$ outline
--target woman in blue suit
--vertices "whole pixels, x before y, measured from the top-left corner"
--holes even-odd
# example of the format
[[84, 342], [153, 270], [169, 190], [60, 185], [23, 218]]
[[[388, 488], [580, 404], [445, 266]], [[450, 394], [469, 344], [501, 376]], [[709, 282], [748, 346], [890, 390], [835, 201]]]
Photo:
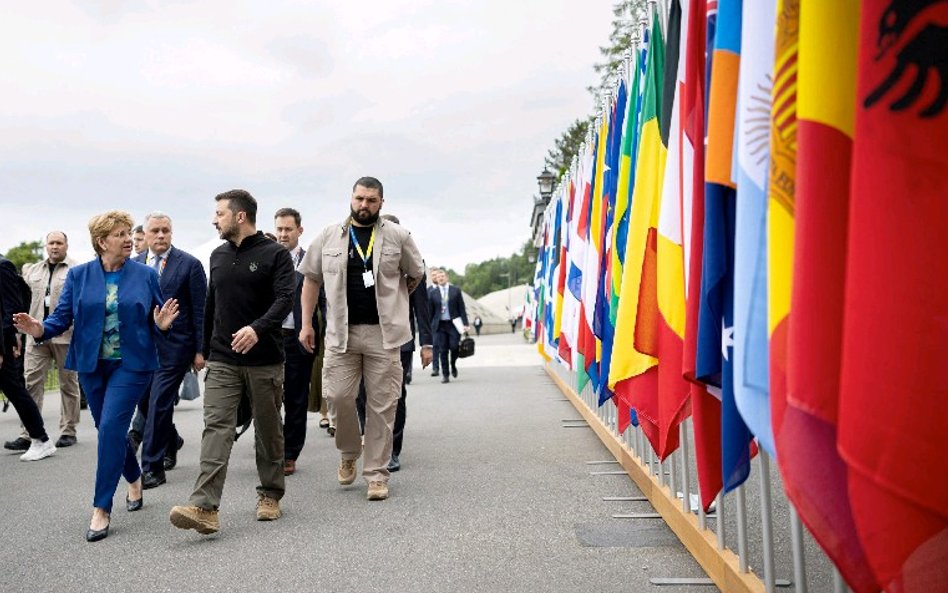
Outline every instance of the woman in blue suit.
[[66, 368], [77, 371], [99, 434], [93, 517], [86, 535], [87, 541], [98, 541], [108, 536], [112, 501], [121, 475], [129, 484], [126, 502], [128, 511], [138, 511], [142, 506], [141, 471], [126, 434], [134, 411], [158, 365], [156, 334], [167, 330], [178, 314], [178, 304], [173, 298], [163, 303], [156, 270], [131, 260], [133, 218], [123, 211], [108, 211], [91, 219], [89, 225], [92, 244], [98, 257], [94, 260], [70, 269], [58, 304], [54, 312], [42, 322], [25, 314], [14, 315], [15, 327], [40, 341], [57, 336], [74, 324], [74, 332], [65, 363]]

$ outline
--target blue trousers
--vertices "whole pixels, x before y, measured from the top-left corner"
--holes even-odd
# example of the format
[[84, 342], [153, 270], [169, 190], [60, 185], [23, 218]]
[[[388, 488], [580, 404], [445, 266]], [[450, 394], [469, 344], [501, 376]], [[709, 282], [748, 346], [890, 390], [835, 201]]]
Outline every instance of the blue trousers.
[[139, 405], [139, 409], [145, 419], [142, 444], [141, 460], [144, 471], [164, 472], [163, 463], [166, 451], [170, 447], [177, 447], [178, 434], [173, 421], [174, 406], [180, 385], [185, 375], [190, 370], [191, 362], [175, 366], [161, 366], [154, 374]]
[[121, 475], [127, 482], [132, 483], [141, 476], [141, 470], [127, 437], [127, 433], [133, 414], [151, 379], [152, 372], [129, 371], [123, 368], [120, 360], [99, 360], [96, 370], [90, 373], [79, 373], [79, 380], [85, 393], [98, 433], [97, 464], [93, 506], [111, 513], [112, 501]]

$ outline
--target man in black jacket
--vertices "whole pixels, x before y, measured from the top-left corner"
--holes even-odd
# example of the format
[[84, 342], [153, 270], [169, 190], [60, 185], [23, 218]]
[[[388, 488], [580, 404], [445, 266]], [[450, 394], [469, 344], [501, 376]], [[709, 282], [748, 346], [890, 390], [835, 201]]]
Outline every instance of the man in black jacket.
[[256, 520], [275, 520], [281, 516], [279, 501], [285, 492], [284, 461], [284, 441], [281, 415], [284, 351], [281, 325], [292, 309], [296, 278], [292, 259], [286, 249], [256, 230], [257, 201], [245, 190], [232, 190], [216, 196], [214, 224], [225, 243], [215, 249], [210, 258], [210, 280], [205, 310], [203, 338], [207, 372], [204, 408], [205, 427], [202, 439], [200, 473], [188, 505], [171, 508], [170, 521], [177, 527], [209, 534], [219, 530], [218, 509], [236, 429], [234, 423], [241, 396], [248, 391], [253, 404], [257, 472], [260, 478], [256, 511]]
[[24, 461], [35, 461], [49, 456], [56, 452], [56, 448], [47, 435], [41, 414], [36, 403], [27, 391], [24, 378], [23, 353], [22, 337], [13, 326], [12, 314], [27, 312], [30, 304], [20, 286], [23, 282], [12, 262], [0, 255], [0, 328], [0, 385], [0, 389], [12, 404], [31, 439], [30, 448], [19, 458]]

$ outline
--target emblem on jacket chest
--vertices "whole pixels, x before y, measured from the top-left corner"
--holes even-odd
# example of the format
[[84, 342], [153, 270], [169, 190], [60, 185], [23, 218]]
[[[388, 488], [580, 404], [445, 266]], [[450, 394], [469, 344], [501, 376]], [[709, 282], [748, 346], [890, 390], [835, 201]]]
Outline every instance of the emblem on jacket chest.
[[252, 262], [249, 264], [249, 268], [250, 272], [254, 272], [258, 269], [258, 265], [257, 262]]

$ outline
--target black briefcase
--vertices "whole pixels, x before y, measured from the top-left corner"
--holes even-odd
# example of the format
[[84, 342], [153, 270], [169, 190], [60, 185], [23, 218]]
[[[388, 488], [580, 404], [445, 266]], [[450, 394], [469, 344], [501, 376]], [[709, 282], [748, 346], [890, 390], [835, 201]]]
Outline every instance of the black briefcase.
[[474, 355], [475, 351], [475, 340], [466, 334], [460, 339], [458, 357], [461, 358], [466, 358]]

